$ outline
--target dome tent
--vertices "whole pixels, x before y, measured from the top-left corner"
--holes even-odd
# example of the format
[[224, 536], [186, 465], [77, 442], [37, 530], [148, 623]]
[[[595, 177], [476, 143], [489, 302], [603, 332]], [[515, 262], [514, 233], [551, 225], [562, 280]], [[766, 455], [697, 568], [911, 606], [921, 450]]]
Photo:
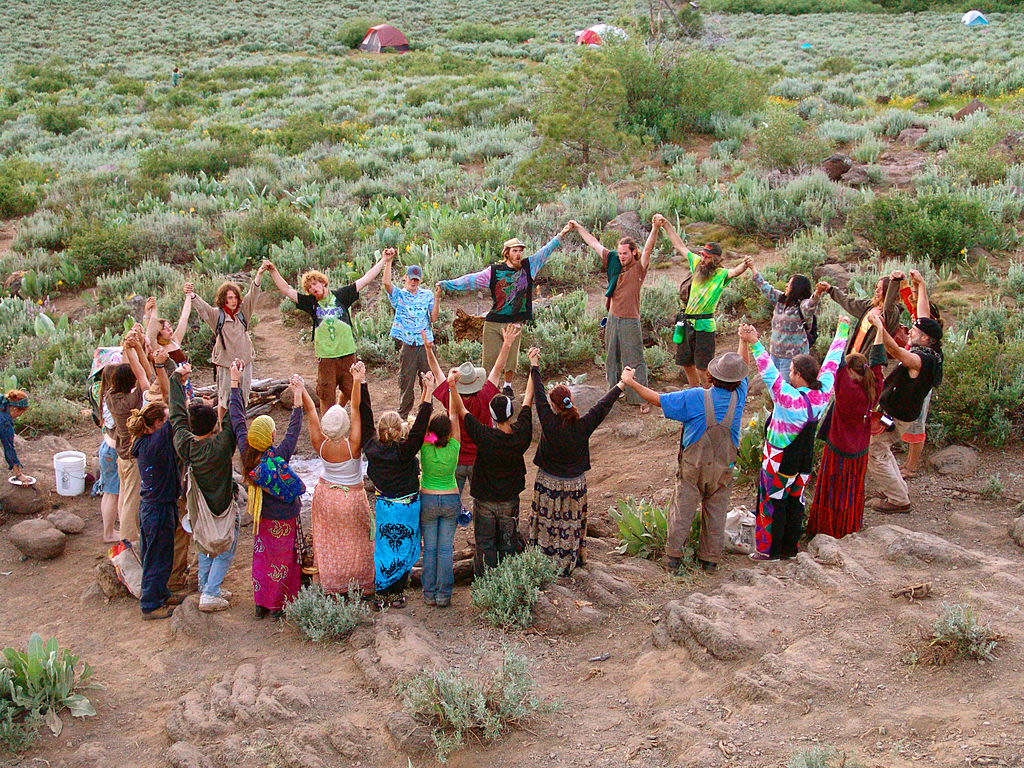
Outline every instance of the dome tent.
[[580, 45], [584, 45], [601, 46], [603, 42], [611, 37], [617, 37], [622, 39], [626, 39], [627, 35], [625, 31], [617, 27], [611, 25], [600, 23], [583, 30], [576, 31], [576, 42]]
[[370, 28], [360, 46], [358, 50], [377, 53], [387, 51], [405, 52], [410, 50], [409, 42], [402, 32], [393, 26], [386, 24], [382, 24]]
[[964, 14], [962, 18], [962, 23], [967, 26], [974, 26], [987, 25], [988, 22], [985, 16], [978, 10], [971, 10]]

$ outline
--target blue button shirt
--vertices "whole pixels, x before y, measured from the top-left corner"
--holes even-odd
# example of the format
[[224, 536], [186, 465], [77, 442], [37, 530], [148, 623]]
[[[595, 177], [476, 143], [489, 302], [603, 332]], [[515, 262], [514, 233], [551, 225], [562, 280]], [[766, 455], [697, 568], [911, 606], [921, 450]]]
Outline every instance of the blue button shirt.
[[[660, 395], [660, 405], [666, 418], [683, 422], [682, 447], [689, 447], [698, 441], [706, 432], [704, 397], [704, 388], [695, 387], [683, 390]], [[737, 402], [731, 430], [731, 434], [734, 445], [739, 446], [743, 410], [748, 387], [748, 380], [744, 379], [736, 390]], [[725, 417], [732, 393], [717, 387], [711, 387], [711, 394], [715, 417], [720, 421]]]
[[433, 341], [433, 336], [430, 324], [430, 314], [434, 306], [434, 297], [432, 292], [421, 287], [414, 294], [405, 289], [394, 286], [390, 294], [390, 301], [395, 310], [395, 318], [389, 336], [410, 345], [423, 345], [421, 331], [426, 330], [428, 340]]

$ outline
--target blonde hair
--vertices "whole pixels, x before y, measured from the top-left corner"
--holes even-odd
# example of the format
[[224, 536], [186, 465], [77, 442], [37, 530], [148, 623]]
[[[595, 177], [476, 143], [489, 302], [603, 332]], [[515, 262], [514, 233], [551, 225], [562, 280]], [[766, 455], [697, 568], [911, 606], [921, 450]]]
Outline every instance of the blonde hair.
[[310, 289], [312, 281], [321, 281], [326, 287], [329, 283], [328, 279], [325, 274], [317, 270], [310, 270], [302, 274], [300, 281], [300, 285], [303, 293], [310, 293]]
[[127, 419], [126, 424], [129, 432], [133, 438], [138, 438], [154, 427], [166, 416], [166, 406], [161, 402], [150, 402], [141, 409], [133, 409]]
[[407, 422], [395, 411], [387, 411], [382, 414], [377, 426], [378, 438], [384, 445], [399, 442], [406, 436], [407, 430]]

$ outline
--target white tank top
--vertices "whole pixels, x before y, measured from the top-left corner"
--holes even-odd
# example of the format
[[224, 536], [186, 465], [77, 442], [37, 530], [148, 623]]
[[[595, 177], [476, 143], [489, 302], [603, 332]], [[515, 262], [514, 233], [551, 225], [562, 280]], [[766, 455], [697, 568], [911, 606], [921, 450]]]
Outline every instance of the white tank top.
[[[364, 466], [361, 458], [353, 458], [340, 462], [330, 462], [322, 457], [322, 447], [327, 441], [326, 438], [321, 444], [319, 452], [322, 462], [321, 478], [329, 484], [350, 487], [361, 486], [363, 482]], [[350, 454], [351, 449], [349, 444]]]

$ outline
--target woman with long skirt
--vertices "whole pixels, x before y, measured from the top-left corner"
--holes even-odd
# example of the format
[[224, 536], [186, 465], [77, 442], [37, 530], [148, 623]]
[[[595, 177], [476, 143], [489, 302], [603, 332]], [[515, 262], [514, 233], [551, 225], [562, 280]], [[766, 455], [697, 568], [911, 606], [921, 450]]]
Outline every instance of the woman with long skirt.
[[791, 360], [789, 381], [783, 381], [768, 352], [759, 340], [759, 336], [754, 326], [743, 324], [738, 334], [754, 355], [759, 371], [774, 404], [774, 411], [767, 427], [758, 491], [755, 527], [755, 551], [749, 556], [755, 560], [790, 558], [796, 556], [803, 523], [803, 491], [813, 465], [814, 435], [818, 420], [828, 404], [849, 332], [848, 319], [840, 318], [836, 333], [820, 371], [817, 361], [809, 355], [798, 355]]
[[385, 411], [375, 427], [368, 389], [364, 380], [361, 386], [360, 418], [362, 422], [363, 452], [368, 461], [367, 473], [376, 488], [375, 520], [376, 526], [374, 556], [376, 597], [378, 610], [385, 607], [402, 608], [405, 604], [404, 591], [408, 583], [411, 568], [420, 557], [420, 524], [419, 463], [417, 456], [425, 438], [432, 410], [431, 399], [434, 385], [432, 373], [421, 374], [423, 398], [413, 425], [407, 432], [405, 420], [395, 411]]
[[860, 530], [864, 512], [864, 486], [873, 413], [882, 389], [882, 368], [886, 359], [884, 345], [875, 343], [870, 350], [870, 359], [858, 353], [848, 354], [836, 377], [833, 407], [829, 417], [821, 423], [825, 445], [817, 475], [814, 499], [810, 508], [807, 527], [808, 536], [823, 533], [838, 538]]
[[557, 385], [546, 395], [539, 368], [540, 350], [534, 346], [528, 352], [541, 434], [534, 462], [538, 466], [527, 538], [528, 543], [539, 547], [556, 564], [560, 576], [569, 576], [575, 567], [585, 565], [585, 545], [587, 518], [587, 485], [585, 472], [590, 469], [589, 438], [609, 413], [626, 386], [621, 380], [585, 414], [581, 415], [572, 401], [571, 392], [565, 385]]
[[242, 475], [246, 482], [248, 495], [247, 510], [253, 518], [254, 546], [252, 573], [256, 618], [283, 616], [285, 604], [298, 594], [301, 584], [301, 564], [297, 558], [296, 535], [304, 485], [288, 464], [295, 449], [302, 425], [302, 393], [306, 387], [297, 375], [291, 378], [293, 408], [285, 437], [275, 449], [276, 425], [269, 415], [257, 416], [250, 425], [246, 424], [240, 381], [244, 364], [237, 357], [230, 366], [231, 388], [229, 412], [234, 433], [242, 458]]
[[[373, 592], [374, 561], [370, 506], [363, 485], [363, 469], [361, 453], [362, 424], [360, 419], [351, 419], [345, 408], [337, 404], [330, 407], [320, 420], [313, 400], [303, 387], [302, 402], [307, 418], [311, 442], [322, 461], [321, 475], [314, 490], [312, 505], [313, 546], [319, 582], [325, 592], [346, 594], [354, 589], [365, 595]], [[365, 378], [365, 368], [363, 362], [356, 362], [350, 369], [354, 384], [351, 398], [353, 410], [358, 412], [361, 396], [361, 385]]]

